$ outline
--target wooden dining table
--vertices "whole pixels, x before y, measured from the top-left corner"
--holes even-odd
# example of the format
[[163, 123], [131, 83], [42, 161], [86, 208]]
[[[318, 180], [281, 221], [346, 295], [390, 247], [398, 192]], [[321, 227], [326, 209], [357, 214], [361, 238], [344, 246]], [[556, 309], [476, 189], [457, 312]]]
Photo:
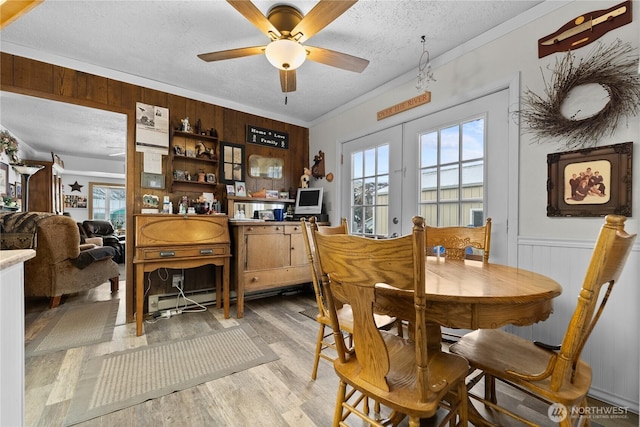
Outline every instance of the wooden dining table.
[[[430, 350], [441, 351], [441, 327], [468, 329], [492, 329], [511, 324], [521, 326], [530, 325], [548, 318], [552, 312], [552, 300], [561, 294], [562, 288], [556, 281], [544, 275], [520, 268], [472, 260], [450, 260], [445, 257], [426, 256], [425, 260], [426, 264], [426, 323]], [[400, 291], [390, 288], [383, 284], [377, 284], [376, 305], [383, 313], [406, 319], [415, 318], [414, 298], [412, 290]]]

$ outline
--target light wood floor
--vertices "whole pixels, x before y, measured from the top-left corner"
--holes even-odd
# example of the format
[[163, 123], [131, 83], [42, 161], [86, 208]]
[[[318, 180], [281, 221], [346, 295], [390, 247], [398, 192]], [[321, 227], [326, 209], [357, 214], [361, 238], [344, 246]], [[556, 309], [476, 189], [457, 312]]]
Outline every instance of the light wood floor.
[[[321, 360], [316, 382], [310, 379], [317, 328], [316, 322], [299, 313], [315, 305], [312, 293], [303, 293], [247, 300], [244, 319], [224, 319], [221, 311], [211, 307], [205, 312], [184, 314], [152, 323], [145, 323], [146, 335], [135, 337], [135, 324], [126, 324], [124, 308], [124, 282], [120, 282], [120, 293], [112, 296], [107, 283], [91, 291], [64, 297], [63, 304], [70, 305], [121, 297], [120, 309], [112, 342], [100, 344], [28, 358], [26, 362], [26, 426], [61, 426], [66, 414], [84, 361], [104, 354], [138, 347], [247, 322], [255, 329], [279, 356], [279, 360], [153, 400], [79, 424], [81, 426], [170, 426], [174, 427], [209, 426], [314, 426], [323, 427], [331, 425], [338, 382], [329, 363]], [[44, 299], [28, 299], [26, 305], [26, 342], [30, 342], [51, 318], [54, 311], [48, 310]], [[526, 406], [531, 411], [540, 413], [541, 425], [551, 425], [546, 416], [546, 407], [536, 406], [523, 396], [504, 396], [517, 406]], [[613, 423], [598, 419], [596, 423], [606, 426], [638, 426], [638, 416], [630, 413], [627, 419], [617, 420]]]

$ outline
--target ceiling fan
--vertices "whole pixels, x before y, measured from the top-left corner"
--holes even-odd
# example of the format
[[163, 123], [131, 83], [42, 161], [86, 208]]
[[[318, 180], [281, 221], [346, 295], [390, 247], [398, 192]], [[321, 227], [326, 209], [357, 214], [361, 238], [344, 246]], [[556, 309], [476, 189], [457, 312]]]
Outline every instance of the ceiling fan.
[[199, 54], [200, 59], [209, 62], [255, 55], [264, 53], [271, 64], [280, 70], [280, 81], [283, 93], [296, 91], [296, 69], [307, 59], [327, 65], [355, 72], [361, 72], [370, 64], [368, 60], [331, 50], [302, 44], [348, 10], [357, 0], [345, 1], [321, 0], [311, 9], [307, 15], [303, 15], [297, 8], [289, 5], [277, 5], [271, 8], [266, 17], [251, 1], [243, 0], [227, 0], [227, 2], [270, 38], [271, 42], [267, 45], [249, 47]]

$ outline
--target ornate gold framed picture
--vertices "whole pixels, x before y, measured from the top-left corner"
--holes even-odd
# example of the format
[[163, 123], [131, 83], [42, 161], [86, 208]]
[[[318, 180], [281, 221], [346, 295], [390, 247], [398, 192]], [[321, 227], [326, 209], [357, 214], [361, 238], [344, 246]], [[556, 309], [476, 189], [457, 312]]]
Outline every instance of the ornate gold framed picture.
[[548, 173], [548, 179], [547, 183], [548, 197], [547, 216], [553, 217], [568, 216], [597, 217], [609, 214], [617, 214], [627, 216], [632, 216], [632, 160], [633, 142], [628, 142], [608, 146], [589, 148], [547, 155]]

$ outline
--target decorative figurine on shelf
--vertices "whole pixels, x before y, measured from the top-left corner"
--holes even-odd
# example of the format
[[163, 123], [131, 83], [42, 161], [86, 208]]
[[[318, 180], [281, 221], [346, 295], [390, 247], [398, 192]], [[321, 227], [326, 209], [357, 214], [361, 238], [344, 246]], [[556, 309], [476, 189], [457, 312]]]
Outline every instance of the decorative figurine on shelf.
[[312, 171], [312, 176], [317, 179], [320, 178], [320, 179], [325, 177], [324, 156], [324, 152], [320, 150], [318, 154], [314, 156], [314, 164], [311, 169]]
[[181, 120], [182, 127], [181, 125], [181, 131], [186, 132], [191, 132], [191, 126], [189, 122], [189, 117], [187, 117]]
[[196, 144], [196, 157], [201, 158], [206, 158], [214, 160], [215, 158], [213, 151], [211, 148], [206, 147], [202, 141], [198, 141]]
[[308, 188], [311, 175], [311, 171], [310, 169], [305, 167], [304, 172], [300, 179], [300, 188]]
[[202, 169], [200, 169], [198, 173], [198, 178], [197, 182], [202, 183], [206, 182], [206, 174], [204, 170]]

